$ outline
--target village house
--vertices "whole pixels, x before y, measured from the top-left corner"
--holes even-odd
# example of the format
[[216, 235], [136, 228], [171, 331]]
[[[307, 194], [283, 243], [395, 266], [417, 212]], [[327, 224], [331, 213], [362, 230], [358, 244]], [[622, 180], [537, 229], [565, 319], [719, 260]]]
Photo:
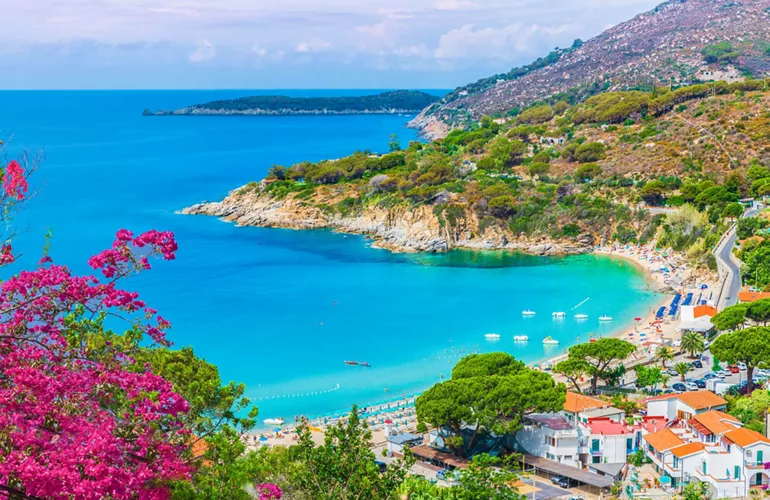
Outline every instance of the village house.
[[727, 406], [727, 401], [710, 391], [703, 390], [697, 391], [665, 395], [652, 398], [647, 400], [647, 417], [663, 417], [672, 422], [677, 420], [681, 421], [690, 419], [696, 415], [711, 410], [715, 410], [724, 411]]

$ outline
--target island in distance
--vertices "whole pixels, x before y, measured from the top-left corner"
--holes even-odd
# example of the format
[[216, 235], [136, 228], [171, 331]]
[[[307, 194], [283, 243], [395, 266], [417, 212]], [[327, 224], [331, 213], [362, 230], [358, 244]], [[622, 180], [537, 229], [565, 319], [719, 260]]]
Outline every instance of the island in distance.
[[146, 116], [198, 116], [221, 115], [225, 116], [260, 115], [299, 115], [362, 114], [401, 114], [418, 113], [426, 107], [439, 100], [438, 96], [419, 91], [397, 90], [374, 95], [358, 96], [298, 98], [282, 96], [256, 96], [244, 97], [232, 100], [222, 100], [190, 106], [176, 110], [159, 110], [154, 112], [148, 109], [142, 113]]

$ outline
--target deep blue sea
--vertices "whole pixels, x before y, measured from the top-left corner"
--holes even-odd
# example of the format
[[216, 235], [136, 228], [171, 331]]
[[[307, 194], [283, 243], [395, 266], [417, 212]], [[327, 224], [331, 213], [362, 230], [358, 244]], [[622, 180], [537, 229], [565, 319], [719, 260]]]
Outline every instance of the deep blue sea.
[[[404, 126], [409, 116], [270, 117], [141, 117], [143, 108], [164, 109], [267, 91], [137, 91], [63, 92], [0, 92], [0, 138], [12, 137], [10, 149], [44, 150], [46, 159], [32, 181], [37, 194], [26, 206], [16, 225], [22, 232], [14, 245], [23, 251], [22, 263], [31, 266], [40, 257], [48, 230], [52, 232], [51, 256], [85, 274], [87, 257], [110, 244], [117, 229], [146, 230], [152, 228], [175, 231], [180, 247], [176, 261], [158, 262], [151, 271], [127, 283], [174, 325], [168, 336], [179, 346], [192, 345], [197, 354], [218, 365], [224, 379], [245, 382], [263, 418], [319, 415], [415, 393], [448, 376], [454, 363], [466, 352], [504, 350], [530, 363], [560, 354], [573, 343], [632, 324], [635, 316], [646, 315], [656, 300], [639, 271], [628, 264], [600, 257], [538, 258], [501, 253], [452, 252], [446, 255], [399, 255], [372, 248], [365, 238], [328, 232], [238, 228], [213, 218], [176, 215], [176, 211], [192, 203], [223, 198], [229, 190], [263, 177], [270, 165], [339, 157], [361, 149], [384, 152], [391, 134], [396, 133], [404, 144], [417, 136]], [[297, 96], [361, 94], [366, 91], [272, 91]], [[343, 365], [346, 359], [370, 362], [372, 369]], [[541, 343], [550, 334], [562, 344], [548, 348]], [[528, 334], [530, 343], [515, 345], [513, 335]], [[552, 320], [551, 311], [568, 311], [566, 320]], [[614, 323], [599, 325], [600, 314], [613, 315]], [[579, 323], [571, 317], [578, 310], [591, 318]], [[489, 331], [502, 335], [497, 343], [484, 340]], [[520, 312], [529, 307], [537, 316], [525, 319]], [[586, 298], [591, 298], [575, 312], [569, 310]]]

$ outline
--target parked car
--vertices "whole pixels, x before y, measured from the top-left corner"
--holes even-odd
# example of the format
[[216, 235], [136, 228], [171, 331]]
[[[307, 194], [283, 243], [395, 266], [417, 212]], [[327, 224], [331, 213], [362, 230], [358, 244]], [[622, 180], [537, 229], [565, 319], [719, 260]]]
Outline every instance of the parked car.
[[551, 475], [551, 480], [552, 484], [556, 484], [563, 479], [564, 479], [563, 476], [557, 475], [553, 475], [552, 477]]
[[691, 366], [694, 368], [703, 368], [703, 365], [701, 361], [699, 360], [695, 360], [697, 361], [692, 362]]
[[688, 391], [694, 391], [698, 390], [699, 386], [694, 382], [687, 382], [685, 385]]
[[747, 370], [747, 367], [745, 363], [741, 362], [737, 363], [737, 365], [741, 371], [743, 371]]
[[707, 387], [706, 381], [703, 379], [699, 379], [693, 382], [697, 386], [697, 388], [702, 389]]
[[677, 371], [672, 368], [669, 368], [666, 373], [671, 376], [678, 376], [679, 374]]
[[564, 488], [570, 488], [571, 486], [571, 480], [565, 477], [561, 477], [561, 479], [556, 483], [559, 487]]
[[726, 368], [732, 373], [735, 374], [740, 373], [740, 368], [736, 365], [730, 365]]
[[708, 373], [703, 376], [702, 379], [703, 380], [705, 381], [717, 378], [719, 376], [712, 372], [713, 373]]
[[680, 383], [675, 383], [670, 387], [675, 391], [680, 392], [684, 392], [688, 390], [684, 383], [678, 382]]
[[708, 350], [710, 346], [710, 341], [706, 340], [704, 343], [704, 346], [705, 350]]

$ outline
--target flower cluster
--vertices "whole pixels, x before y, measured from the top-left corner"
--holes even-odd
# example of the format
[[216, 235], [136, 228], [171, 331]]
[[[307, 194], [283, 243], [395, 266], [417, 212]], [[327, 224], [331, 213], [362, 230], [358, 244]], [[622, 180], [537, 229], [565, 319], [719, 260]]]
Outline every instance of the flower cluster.
[[3, 178], [3, 190], [8, 196], [17, 200], [23, 200], [28, 189], [28, 184], [24, 170], [19, 162], [13, 159], [5, 168]]
[[259, 494], [259, 500], [280, 500], [283, 495], [282, 491], [277, 485], [269, 483], [262, 484], [257, 484], [256, 489]]
[[167, 482], [187, 478], [192, 471], [183, 458], [190, 437], [182, 418], [188, 410], [188, 403], [173, 391], [171, 384], [148, 369], [136, 371], [129, 353], [98, 337], [100, 318], [110, 315], [130, 321], [132, 335], [145, 334], [158, 343], [165, 343], [163, 333], [170, 325], [139, 299], [137, 294], [116, 287], [119, 279], [146, 268], [148, 255], [172, 259], [177, 248], [172, 234], [153, 231], [134, 237], [127, 231], [120, 231], [112, 247], [91, 259], [93, 267], [113, 279], [105, 284], [93, 276], [74, 276], [67, 267], [52, 264], [19, 274], [0, 284], [0, 458], [0, 485], [5, 492], [42, 498], [122, 499], [127, 498], [160, 499], [169, 497]]

